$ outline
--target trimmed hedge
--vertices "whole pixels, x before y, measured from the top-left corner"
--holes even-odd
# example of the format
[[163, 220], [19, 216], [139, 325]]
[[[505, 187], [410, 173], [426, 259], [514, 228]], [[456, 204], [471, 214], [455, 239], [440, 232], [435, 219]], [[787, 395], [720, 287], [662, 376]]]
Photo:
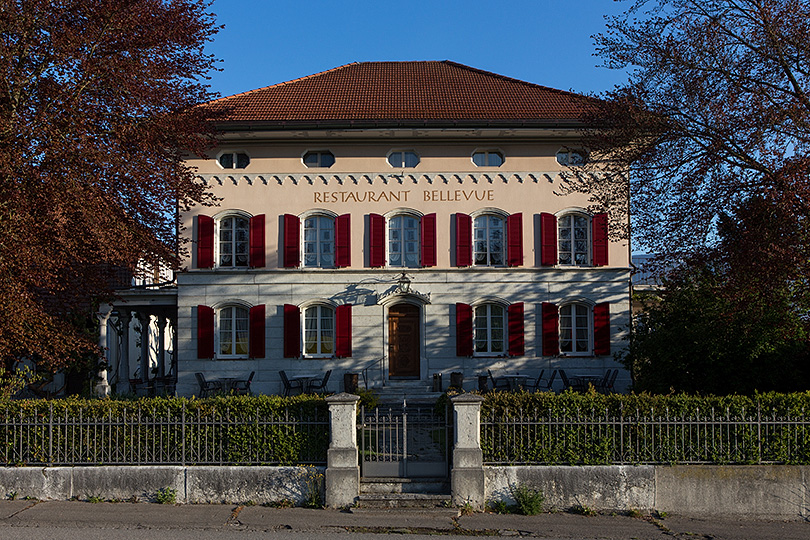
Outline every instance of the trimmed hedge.
[[496, 392], [486, 394], [482, 409], [482, 444], [485, 462], [513, 464], [549, 464], [734, 463], [777, 463], [810, 464], [810, 392], [788, 394], [770, 393], [751, 396], [714, 396], [674, 395], [573, 393], [516, 393]]
[[269, 396], [225, 396], [202, 399], [191, 398], [91, 399], [19, 400], [0, 402], [0, 460], [7, 465], [186, 464], [325, 464], [328, 441], [328, 414], [324, 397], [309, 395], [291, 397]]

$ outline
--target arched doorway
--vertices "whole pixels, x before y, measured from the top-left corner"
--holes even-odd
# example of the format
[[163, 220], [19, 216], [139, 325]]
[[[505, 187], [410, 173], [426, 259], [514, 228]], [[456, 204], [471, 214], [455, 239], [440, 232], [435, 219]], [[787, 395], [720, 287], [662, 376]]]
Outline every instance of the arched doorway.
[[419, 306], [406, 303], [391, 305], [388, 312], [389, 362], [389, 378], [420, 378], [420, 354], [421, 350], [420, 327], [421, 314]]

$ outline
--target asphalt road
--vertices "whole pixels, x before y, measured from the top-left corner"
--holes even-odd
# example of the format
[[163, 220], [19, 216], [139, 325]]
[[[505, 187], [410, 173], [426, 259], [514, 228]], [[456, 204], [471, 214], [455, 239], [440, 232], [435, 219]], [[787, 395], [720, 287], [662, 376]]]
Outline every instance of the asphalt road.
[[454, 509], [438, 509], [434, 511], [362, 510], [347, 512], [295, 508], [280, 509], [257, 506], [209, 505], [161, 505], [146, 503], [92, 503], [72, 501], [0, 501], [0, 540], [56, 540], [80, 538], [84, 540], [153, 539], [157, 535], [175, 540], [241, 539], [316, 539], [345, 538], [347, 534], [362, 534], [364, 539], [391, 538], [391, 534], [402, 534], [413, 540], [443, 536], [523, 536], [548, 539], [653, 540], [680, 538], [691, 540], [810, 540], [810, 522], [799, 518], [790, 521], [733, 519], [726, 517], [667, 516], [662, 519], [613, 515], [584, 516], [565, 513], [548, 513], [535, 516], [500, 515], [484, 513], [462, 516]]

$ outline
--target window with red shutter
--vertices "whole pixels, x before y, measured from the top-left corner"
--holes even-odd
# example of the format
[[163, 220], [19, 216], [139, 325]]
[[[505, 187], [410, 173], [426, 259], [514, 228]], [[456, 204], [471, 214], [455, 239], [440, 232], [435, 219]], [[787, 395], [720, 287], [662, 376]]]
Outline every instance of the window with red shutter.
[[258, 305], [250, 308], [249, 313], [249, 358], [265, 358], [265, 305]]
[[434, 267], [437, 263], [436, 236], [436, 214], [433, 213], [422, 216], [421, 221], [421, 263], [423, 267]]
[[214, 357], [214, 312], [213, 308], [203, 305], [197, 305], [197, 337], [198, 359], [210, 359]]
[[553, 214], [547, 213], [540, 213], [540, 219], [541, 229], [540, 233], [541, 237], [541, 265], [546, 266], [553, 266], [558, 263], [557, 256], [558, 229], [557, 224], [557, 218]]
[[252, 216], [249, 221], [249, 252], [250, 266], [256, 268], [261, 268], [265, 266], [265, 214]]
[[473, 332], [472, 309], [470, 304], [456, 303], [456, 352], [457, 356], [468, 357], [473, 355]]
[[351, 267], [351, 247], [350, 214], [339, 215], [335, 220], [335, 266], [340, 268]]
[[335, 351], [335, 355], [340, 358], [352, 357], [352, 304], [339, 305], [335, 310], [336, 342]]
[[509, 305], [507, 309], [508, 315], [509, 356], [521, 356], [525, 354], [524, 325], [524, 305], [521, 301]]
[[213, 218], [201, 214], [197, 218], [197, 268], [213, 268], [214, 264], [214, 222]]
[[559, 354], [559, 314], [558, 305], [543, 302], [541, 307], [542, 309], [542, 347], [544, 356], [555, 356]]
[[507, 216], [507, 235], [508, 239], [507, 260], [508, 267], [523, 266], [523, 243], [522, 216], [521, 212]]
[[296, 358], [300, 356], [300, 310], [297, 305], [284, 304], [284, 358]]
[[592, 264], [595, 266], [606, 266], [608, 263], [608, 215], [605, 213], [594, 214], [592, 221], [592, 238], [593, 242], [592, 253]]
[[283, 258], [283, 264], [285, 268], [297, 268], [300, 264], [300, 242], [299, 238], [300, 232], [300, 220], [297, 216], [289, 214], [284, 214], [284, 235]]
[[369, 214], [369, 267], [381, 267], [385, 266], [386, 241], [385, 234], [385, 219], [382, 215], [376, 214]]
[[594, 355], [610, 355], [610, 326], [609, 303], [601, 303], [594, 306], [593, 310], [594, 330]]
[[455, 254], [456, 260], [456, 266], [461, 267], [472, 266], [472, 220], [470, 215], [459, 213], [455, 213], [456, 250]]

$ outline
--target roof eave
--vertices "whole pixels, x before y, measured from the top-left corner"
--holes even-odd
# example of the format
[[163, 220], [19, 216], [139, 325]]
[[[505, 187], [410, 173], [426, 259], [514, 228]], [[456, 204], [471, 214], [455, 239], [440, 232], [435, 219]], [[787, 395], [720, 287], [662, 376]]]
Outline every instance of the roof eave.
[[216, 122], [215, 128], [221, 132], [262, 131], [275, 131], [317, 129], [369, 129], [392, 128], [423, 128], [444, 129], [461, 128], [465, 129], [478, 128], [518, 129], [523, 128], [542, 129], [580, 129], [586, 127], [586, 123], [578, 119], [535, 119], [459, 120], [437, 120], [316, 120], [268, 121], [264, 120], [248, 121], [226, 121]]

